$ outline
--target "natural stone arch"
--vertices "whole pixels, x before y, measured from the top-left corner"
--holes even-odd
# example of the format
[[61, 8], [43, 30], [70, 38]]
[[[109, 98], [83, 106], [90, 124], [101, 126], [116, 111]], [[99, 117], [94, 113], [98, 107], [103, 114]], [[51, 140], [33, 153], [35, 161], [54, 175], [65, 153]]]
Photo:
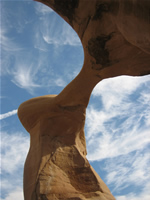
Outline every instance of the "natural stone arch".
[[[150, 41], [149, 32], [150, 34], [149, 14], [150, 4], [146, 1], [132, 0], [126, 1], [116, 0], [60, 0], [38, 0], [54, 10], [70, 24], [77, 33], [82, 43], [84, 50], [84, 63], [80, 72], [77, 76], [71, 83], [67, 85], [61, 93], [57, 95], [50, 95], [34, 98], [21, 104], [18, 110], [18, 115], [23, 125], [30, 134], [31, 138], [30, 149], [26, 161], [24, 171], [24, 190], [25, 200], [44, 199], [52, 199], [73, 200], [77, 199], [86, 200], [84, 199], [96, 200], [115, 199], [105, 184], [90, 165], [86, 157], [86, 145], [84, 133], [84, 127], [86, 110], [92, 90], [99, 81], [106, 78], [122, 75], [129, 75], [136, 76], [145, 75], [150, 73], [150, 51], [149, 47]], [[141, 33], [137, 32], [136, 23], [141, 27]], [[145, 37], [147, 42], [141, 38]], [[138, 8], [142, 5], [142, 9]], [[134, 26], [131, 28], [132, 23]]]

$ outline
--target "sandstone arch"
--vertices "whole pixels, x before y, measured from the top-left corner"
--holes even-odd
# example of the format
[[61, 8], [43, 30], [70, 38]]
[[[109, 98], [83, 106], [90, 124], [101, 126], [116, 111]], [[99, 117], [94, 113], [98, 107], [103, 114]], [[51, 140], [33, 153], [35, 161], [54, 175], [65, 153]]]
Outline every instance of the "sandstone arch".
[[[113, 77], [121, 75], [127, 75], [138, 76], [145, 75], [150, 73], [150, 51], [149, 47], [150, 41], [150, 15], [149, 17], [150, 3], [147, 1], [134, 0], [123, 1], [119, 0], [60, 0], [37, 0], [45, 4], [53, 9], [70, 24], [80, 37], [84, 50], [84, 64], [78, 76], [58, 95], [50, 95], [34, 98], [21, 104], [18, 110], [18, 116], [23, 125], [30, 134], [31, 138], [30, 148], [25, 165], [24, 172], [24, 188], [25, 200], [34, 200], [38, 199], [43, 200], [60, 200], [73, 200], [77, 199], [84, 200], [88, 199], [93, 200], [103, 200], [107, 199], [111, 200], [115, 199], [105, 184], [90, 165], [86, 158], [86, 145], [84, 133], [85, 114], [91, 92], [97, 83], [105, 78]], [[142, 6], [141, 10], [138, 8]]]

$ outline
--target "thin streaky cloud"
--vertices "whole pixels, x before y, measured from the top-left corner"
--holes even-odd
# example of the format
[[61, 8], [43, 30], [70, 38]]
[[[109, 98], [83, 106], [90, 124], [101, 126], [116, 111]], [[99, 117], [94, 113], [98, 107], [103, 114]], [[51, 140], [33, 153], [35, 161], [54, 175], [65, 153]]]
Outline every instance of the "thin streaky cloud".
[[125, 155], [131, 152], [142, 149], [149, 144], [150, 144], [149, 129], [146, 131], [142, 131], [144, 132], [139, 131], [136, 135], [135, 131], [134, 133], [130, 132], [131, 133], [126, 133], [122, 136], [118, 137], [118, 138], [113, 140], [113, 138], [110, 134], [106, 134], [103, 136], [94, 138], [89, 142], [91, 143], [87, 142], [88, 150], [89, 148], [88, 159], [91, 161], [102, 160], [108, 158], [113, 158], [121, 155]]
[[4, 27], [3, 23], [0, 31], [0, 33], [1, 37], [0, 42], [2, 52], [5, 51], [11, 53], [9, 52], [13, 52], [16, 53], [14, 52], [22, 50], [24, 49], [17, 44], [16, 43], [14, 39], [15, 38], [11, 38], [7, 36], [7, 34], [9, 31], [7, 27]]
[[146, 149], [143, 150], [131, 153], [128, 154], [123, 156], [119, 156], [115, 158], [110, 159], [105, 161], [105, 165], [104, 170], [106, 173], [106, 180], [107, 184], [112, 185], [113, 185], [113, 190], [118, 191], [122, 190], [124, 188], [129, 187], [129, 185], [134, 185], [135, 187], [139, 187], [142, 185], [143, 185], [143, 189], [145, 185], [150, 183], [150, 176], [149, 172], [150, 168], [150, 154], [146, 152]]
[[118, 200], [149, 200], [150, 198], [150, 188], [149, 190], [150, 186], [150, 182], [149, 182], [147, 183], [146, 183], [142, 191], [138, 194], [133, 193], [133, 192], [126, 195], [124, 195], [118, 196], [120, 195], [116, 196], [116, 198]]
[[[87, 138], [88, 157], [91, 161], [114, 157], [120, 155], [128, 154], [130, 152], [141, 149], [150, 143], [150, 137], [148, 116], [149, 110], [145, 106], [145, 110], [142, 104], [138, 104], [133, 106], [130, 102], [126, 102], [128, 112], [122, 114], [126, 109], [119, 106], [115, 114], [113, 110], [107, 113], [103, 111], [97, 111], [92, 107], [87, 110], [86, 132]], [[135, 112], [139, 109], [140, 112]], [[146, 125], [143, 127], [144, 123]]]
[[5, 119], [12, 116], [17, 114], [17, 109], [15, 110], [13, 110], [3, 114], [0, 114], [0, 120]]

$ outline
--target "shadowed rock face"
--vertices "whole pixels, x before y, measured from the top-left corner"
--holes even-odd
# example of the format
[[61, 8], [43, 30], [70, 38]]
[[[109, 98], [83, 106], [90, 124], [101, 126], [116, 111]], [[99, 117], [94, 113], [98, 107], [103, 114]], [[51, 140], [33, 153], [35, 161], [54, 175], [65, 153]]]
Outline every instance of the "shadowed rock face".
[[150, 74], [150, 5], [149, 1], [143, 0], [77, 0], [38, 0], [53, 9], [70, 24], [80, 37], [84, 50], [85, 57], [83, 66], [77, 77], [68, 85], [64, 89], [59, 95], [48, 95], [31, 99], [21, 104], [18, 110], [18, 116], [23, 125], [30, 134], [31, 140], [29, 152], [26, 161], [24, 169], [24, 192], [25, 200], [111, 200], [115, 199], [105, 184], [90, 165], [86, 157], [86, 145], [84, 133], [85, 115], [90, 95], [93, 89], [98, 82], [105, 78], [113, 77], [121, 75], [129, 75], [136, 76]]

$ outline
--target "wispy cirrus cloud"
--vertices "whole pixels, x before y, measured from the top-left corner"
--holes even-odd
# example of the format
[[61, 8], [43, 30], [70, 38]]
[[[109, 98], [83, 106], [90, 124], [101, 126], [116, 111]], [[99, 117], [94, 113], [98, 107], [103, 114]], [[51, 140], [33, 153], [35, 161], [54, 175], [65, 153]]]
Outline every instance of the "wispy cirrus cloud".
[[141, 192], [137, 195], [136, 193], [130, 192], [130, 193], [126, 195], [122, 195], [118, 196], [120, 195], [116, 196], [116, 199], [119, 200], [130, 200], [128, 199], [133, 200], [149, 200], [150, 198], [150, 189], [149, 191], [150, 186], [150, 182], [146, 183], [145, 182], [142, 189], [142, 191], [140, 187], [139, 190], [141, 190]]
[[38, 72], [38, 66], [37, 64], [35, 68], [35, 65], [34, 67], [32, 61], [30, 64], [30, 60], [28, 56], [27, 61], [23, 61], [25, 62], [23, 63], [20, 58], [17, 62], [16, 60], [16, 65], [14, 69], [11, 73], [13, 75], [12, 82], [19, 87], [25, 89], [30, 93], [34, 93], [34, 89], [37, 88], [41, 87], [37, 80], [36, 81], [36, 76]]
[[[18, 39], [23, 33], [20, 32], [15, 35], [15, 37], [13, 36], [11, 24], [12, 19], [16, 17], [14, 13], [10, 13], [9, 17], [9, 12], [7, 13], [6, 14], [8, 7], [5, 11], [5, 7], [4, 5], [3, 14], [3, 21], [1, 31], [1, 45], [2, 55], [1, 62], [2, 66], [1, 71], [1, 76], [9, 75], [11, 80], [16, 85], [21, 88], [23, 88], [29, 91], [29, 93], [33, 93], [34, 88], [40, 87], [39, 86], [39, 84], [35, 82], [36, 78], [36, 75], [39, 69], [39, 62], [33, 58], [32, 50], [25, 47], [24, 43], [20, 43]], [[24, 27], [27, 26], [28, 22], [20, 21], [18, 20], [22, 20], [19, 17], [17, 22], [15, 19], [14, 21], [18, 24], [23, 24]], [[14, 29], [17, 33], [19, 28], [20, 29], [19, 25]], [[16, 35], [18, 35], [18, 38], [16, 38]], [[10, 34], [11, 32], [11, 36], [10, 38]], [[22, 4], [19, 5], [23, 6]]]
[[150, 199], [150, 195], [148, 191], [149, 191], [148, 187], [147, 190], [142, 192], [141, 194], [137, 196], [136, 194], [132, 193], [128, 194], [130, 195], [122, 196], [116, 196], [116, 199], [119, 200], [130, 200], [128, 199], [133, 200], [141, 200], [141, 199], [145, 200], [149, 200]]
[[149, 174], [150, 168], [150, 153], [148, 152], [148, 148], [146, 149], [140, 150], [136, 152], [136, 151], [125, 155], [116, 157], [117, 158], [107, 159], [105, 162], [105, 166], [103, 169], [105, 170], [106, 174], [106, 180], [107, 184], [112, 185], [113, 185], [113, 191], [115, 191], [119, 192], [119, 191], [132, 185], [132, 191], [134, 191], [134, 188], [143, 185], [143, 188], [140, 189], [144, 189], [145, 185], [150, 184], [150, 172]]
[[[71, 26], [66, 23], [60, 16], [55, 13], [47, 6], [43, 4], [39, 3], [38, 3], [36, 4], [35, 5], [36, 12], [40, 17], [40, 19], [38, 24], [36, 24], [36, 29], [41, 31], [38, 32], [42, 34], [40, 34], [36, 36], [38, 40], [38, 42], [36, 39], [36, 43], [40, 42], [41, 45], [41, 39], [43, 39], [43, 42], [54, 45], [59, 46], [65, 45], [76, 46], [81, 46], [81, 42], [79, 38], [75, 32], [71, 27]], [[42, 38], [38, 38], [41, 37], [42, 35]], [[38, 45], [39, 47], [41, 46], [39, 45]]]
[[41, 16], [49, 14], [54, 11], [49, 7], [39, 2], [35, 2], [35, 9], [37, 14]]
[[22, 46], [21, 48], [18, 44], [17, 45], [14, 39], [7, 36], [7, 30], [3, 27], [1, 27], [0, 32], [1, 38], [0, 43], [2, 52], [3, 51], [5, 51], [14, 52], [22, 50]]
[[17, 114], [17, 108], [16, 110], [12, 110], [12, 111], [2, 114], [0, 114], [0, 120], [10, 117], [16, 114]]
[[[9, 75], [11, 80], [15, 85], [28, 91], [31, 95], [35, 95], [36, 91], [40, 90], [43, 88], [50, 92], [50, 87], [63, 87], [70, 81], [69, 77], [69, 73], [67, 71], [67, 76], [63, 77], [65, 70], [68, 61], [65, 62], [65, 66], [61, 66], [63, 62], [52, 62], [57, 57], [62, 60], [61, 55], [64, 50], [63, 46], [67, 45], [72, 46], [81, 46], [81, 44], [78, 37], [71, 27], [66, 23], [58, 16], [48, 7], [38, 2], [23, 4], [19, 3], [17, 10], [23, 11], [23, 18], [21, 12], [17, 12], [18, 14], [17, 19], [15, 13], [9, 12], [3, 8], [2, 39], [2, 71], [1, 75]], [[30, 8], [35, 15], [31, 20], [28, 16], [28, 8]], [[76, 69], [77, 61], [76, 63], [71, 65], [72, 70], [69, 72], [71, 73]], [[15, 20], [15, 28], [12, 28], [12, 22], [14, 23]], [[58, 67], [60, 68], [60, 72], [59, 74]], [[27, 9], [26, 12], [23, 7]], [[19, 31], [23, 28], [23, 31]], [[62, 69], [63, 67], [64, 71]]]
[[4, 28], [4, 24], [2, 22], [3, 26], [1, 28], [0, 32], [1, 37], [0, 41], [1, 49], [1, 71], [0, 75], [3, 76], [1, 75], [6, 75], [10, 73], [11, 73], [12, 66], [14, 63], [16, 55], [18, 55], [18, 52], [22, 51], [24, 49], [18, 44], [17, 44], [14, 38], [8, 37], [8, 35], [9, 29], [5, 27]]
[[[47, 20], [45, 24], [44, 24], [45, 26], [42, 32], [43, 38], [45, 42], [49, 44], [53, 44], [57, 46], [63, 45], [80, 46], [81, 46], [81, 42], [80, 42], [79, 38], [72, 28], [64, 21], [60, 22], [62, 19], [60, 20], [59, 21], [60, 24], [57, 24], [57, 17], [56, 16], [56, 20], [54, 20], [50, 23], [49, 24]], [[56, 27], [56, 23], [57, 25]]]
[[121, 190], [128, 188], [131, 188], [128, 194], [124, 195], [116, 195], [116, 199], [119, 200], [129, 200], [127, 199], [134, 200], [141, 200], [141, 199], [145, 200], [149, 200], [150, 196], [150, 189], [149, 191], [150, 183], [150, 154], [146, 152], [142, 151], [138, 151], [140, 152], [133, 153], [124, 157], [111, 160], [108, 161], [105, 168], [106, 169], [107, 177], [107, 181], [106, 179], [107, 184], [110, 184], [114, 186], [113, 192], [117, 191], [118, 193], [119, 194]]

